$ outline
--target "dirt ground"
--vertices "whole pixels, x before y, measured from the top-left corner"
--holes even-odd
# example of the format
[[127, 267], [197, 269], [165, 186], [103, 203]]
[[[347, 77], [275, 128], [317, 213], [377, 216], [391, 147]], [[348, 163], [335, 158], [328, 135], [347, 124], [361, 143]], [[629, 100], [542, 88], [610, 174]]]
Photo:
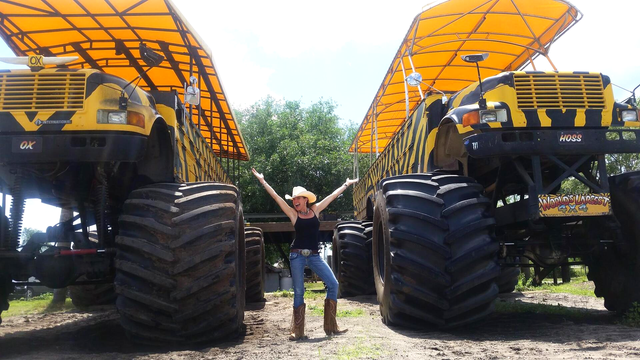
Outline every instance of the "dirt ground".
[[[287, 341], [287, 333], [291, 315], [292, 298], [278, 298], [269, 293], [265, 304], [249, 304], [245, 316], [246, 332], [241, 338], [198, 349], [161, 349], [139, 346], [128, 341], [120, 329], [117, 312], [111, 307], [91, 311], [22, 316], [6, 318], [0, 327], [0, 359], [132, 359], [290, 359], [415, 359], [438, 358], [565, 358], [569, 359], [640, 358], [640, 329], [616, 324], [620, 319], [604, 309], [602, 300], [591, 297], [544, 292], [510, 293], [499, 301], [546, 304], [550, 306], [560, 305], [581, 310], [584, 314], [570, 319], [563, 315], [544, 315], [532, 313], [514, 314], [498, 312], [480, 326], [452, 331], [417, 331], [385, 326], [381, 321], [375, 297], [370, 296], [339, 300], [339, 310], [352, 309], [364, 309], [364, 316], [339, 318], [339, 326], [350, 329], [345, 335], [326, 337], [322, 329], [323, 317], [311, 315], [308, 309], [306, 330], [309, 340], [294, 342]], [[307, 301], [307, 306], [321, 306], [322, 299]]]

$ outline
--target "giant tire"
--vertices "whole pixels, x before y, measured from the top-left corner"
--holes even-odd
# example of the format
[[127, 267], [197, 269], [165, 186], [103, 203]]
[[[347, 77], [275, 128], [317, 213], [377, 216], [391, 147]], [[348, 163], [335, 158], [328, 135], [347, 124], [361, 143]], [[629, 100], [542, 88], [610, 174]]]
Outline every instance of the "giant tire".
[[[14, 286], [11, 277], [8, 276], [8, 273], [4, 274], [0, 272], [0, 325], [2, 322], [1, 316], [2, 312], [8, 310], [10, 305], [8, 299], [9, 301], [9, 296], [14, 290]], [[0, 266], [0, 271], [3, 269]]]
[[637, 283], [640, 278], [640, 172], [634, 172], [610, 177], [609, 181], [611, 194], [611, 203], [614, 214], [621, 226], [623, 238], [627, 245], [623, 248], [617, 248], [613, 246], [609, 246], [608, 250], [600, 250], [588, 262], [588, 278], [595, 282], [595, 294], [599, 297], [604, 297], [604, 306], [611, 311], [623, 312], [630, 308], [634, 302], [640, 303], [640, 288]]
[[[334, 272], [339, 283], [339, 297], [348, 297], [362, 295], [367, 295], [375, 293], [371, 252], [371, 238], [364, 234], [366, 229], [361, 221], [344, 221], [337, 224], [334, 230], [334, 234], [332, 244], [332, 260]], [[371, 234], [370, 230], [367, 234]]]
[[257, 227], [247, 227], [245, 230], [246, 254], [246, 292], [245, 297], [247, 302], [260, 302], [264, 301], [265, 251], [263, 233], [261, 229]]
[[[102, 284], [88, 285], [79, 285], [69, 286], [69, 292], [73, 305], [78, 308], [87, 308], [93, 306], [111, 305], [115, 303], [117, 296], [115, 292], [113, 283], [100, 283]], [[88, 280], [86, 276], [84, 274], [75, 281], [86, 281]]]
[[520, 268], [514, 267], [502, 267], [499, 275], [497, 279], [496, 278], [496, 283], [499, 289], [499, 293], [510, 293], [514, 291], [519, 279], [520, 272]]
[[122, 214], [119, 219], [119, 234], [116, 239], [118, 251], [115, 261], [116, 271], [115, 285], [118, 296], [116, 304], [121, 317], [121, 323], [130, 339], [140, 342], [154, 344], [175, 344], [200, 343], [238, 335], [242, 327], [245, 299], [245, 247], [243, 218], [239, 192], [234, 185], [204, 182], [185, 184], [156, 184], [143, 187], [132, 192], [124, 205]]
[[373, 226], [373, 247], [374, 277], [381, 315], [385, 323], [410, 327], [427, 327], [452, 328], [475, 322], [485, 318], [493, 312], [498, 290], [495, 280], [500, 271], [497, 261], [498, 244], [493, 234], [494, 220], [489, 213], [490, 201], [481, 195], [483, 188], [472, 179], [455, 175], [410, 174], [388, 178], [382, 181], [376, 196]]
[[[74, 285], [68, 287], [71, 300], [75, 307], [80, 308], [87, 308], [93, 306], [98, 306], [115, 304], [117, 296], [115, 292], [113, 281], [109, 281], [111, 282], [92, 285]], [[93, 248], [97, 248], [97, 233], [92, 231], [88, 233], [90, 240], [88, 246], [78, 247], [77, 248], [74, 243], [74, 249]], [[86, 275], [82, 275], [75, 281], [85, 281], [89, 280]]]

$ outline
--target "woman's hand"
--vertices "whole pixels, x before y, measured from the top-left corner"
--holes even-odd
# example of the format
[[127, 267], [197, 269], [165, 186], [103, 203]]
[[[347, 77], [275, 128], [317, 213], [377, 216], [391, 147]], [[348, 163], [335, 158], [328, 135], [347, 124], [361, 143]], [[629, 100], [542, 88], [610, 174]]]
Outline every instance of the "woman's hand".
[[261, 184], [264, 184], [265, 180], [264, 179], [264, 175], [260, 173], [259, 173], [254, 169], [256, 168], [252, 168], [252, 172], [254, 176], [258, 179]]
[[347, 178], [344, 184], [348, 187], [349, 186], [358, 182], [360, 180], [357, 178], [355, 179], [351, 179]]

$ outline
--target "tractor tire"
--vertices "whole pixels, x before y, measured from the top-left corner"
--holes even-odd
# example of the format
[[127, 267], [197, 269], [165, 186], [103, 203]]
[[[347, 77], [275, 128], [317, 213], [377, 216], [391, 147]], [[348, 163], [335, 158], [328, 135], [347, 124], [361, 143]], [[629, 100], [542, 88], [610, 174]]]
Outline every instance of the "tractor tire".
[[246, 291], [245, 296], [246, 302], [263, 302], [264, 300], [265, 252], [263, 233], [261, 229], [256, 227], [247, 227], [245, 230], [246, 254]]
[[349, 297], [363, 295], [367, 295], [375, 293], [375, 289], [373, 281], [373, 272], [371, 252], [371, 242], [364, 233], [366, 229], [360, 221], [344, 221], [337, 224], [334, 233], [332, 244], [332, 259], [334, 271], [339, 284], [338, 293], [338, 297]]
[[142, 187], [132, 192], [124, 205], [119, 221], [119, 235], [115, 238], [118, 251], [115, 261], [116, 272], [115, 287], [118, 297], [116, 305], [121, 317], [121, 324], [130, 340], [155, 345], [197, 344], [237, 336], [242, 329], [245, 300], [245, 254], [244, 225], [239, 191], [235, 186], [221, 183], [202, 182], [183, 184], [156, 184]]
[[14, 290], [14, 285], [12, 281], [11, 277], [5, 274], [5, 275], [0, 274], [0, 325], [2, 322], [1, 316], [2, 312], [8, 310], [10, 305], [9, 302], [9, 296]]
[[[115, 304], [117, 296], [112, 280], [111, 282], [107, 283], [91, 285], [73, 285], [68, 287], [71, 300], [74, 306], [81, 309], [88, 308], [94, 306], [102, 306]], [[74, 249], [93, 248], [97, 248], [97, 233], [92, 231], [93, 232], [89, 232], [89, 246], [84, 246], [76, 247], [74, 243]], [[89, 280], [86, 275], [82, 275], [75, 281], [85, 281]]]
[[500, 294], [506, 293], [510, 293], [514, 291], [519, 279], [520, 272], [520, 268], [512, 267], [502, 267], [499, 275], [497, 279], [496, 278], [496, 283], [499, 289]]
[[594, 282], [596, 296], [604, 298], [604, 305], [610, 311], [615, 311], [622, 313], [631, 308], [634, 302], [640, 303], [640, 289], [637, 284], [640, 277], [640, 172], [633, 172], [615, 176], [609, 177], [612, 210], [621, 226], [621, 233], [625, 242], [624, 247], [620, 248], [615, 245], [609, 246], [607, 250], [600, 250], [588, 261], [588, 278]]
[[[115, 304], [117, 296], [114, 287], [113, 283], [103, 283], [105, 284], [85, 285], [80, 285], [68, 286], [70, 297], [74, 306], [81, 309], [88, 308], [94, 306], [102, 306]], [[86, 276], [82, 275], [75, 281], [86, 281], [88, 280]]]
[[476, 322], [492, 314], [499, 289], [495, 282], [500, 272], [497, 260], [498, 244], [493, 233], [495, 219], [489, 214], [490, 200], [482, 196], [483, 188], [472, 179], [456, 175], [428, 174], [412, 174], [392, 177], [382, 180], [375, 199], [373, 230], [373, 256], [375, 285], [383, 323], [415, 328], [453, 328]]

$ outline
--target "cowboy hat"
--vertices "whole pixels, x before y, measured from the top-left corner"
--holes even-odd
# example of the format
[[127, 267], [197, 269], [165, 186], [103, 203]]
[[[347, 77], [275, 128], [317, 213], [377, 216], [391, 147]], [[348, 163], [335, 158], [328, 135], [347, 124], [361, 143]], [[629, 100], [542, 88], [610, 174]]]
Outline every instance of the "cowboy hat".
[[310, 204], [316, 201], [316, 195], [309, 191], [308, 191], [303, 187], [299, 186], [295, 186], [292, 191], [292, 195], [285, 194], [285, 199], [290, 200], [294, 198], [294, 197], [301, 196], [308, 198]]

